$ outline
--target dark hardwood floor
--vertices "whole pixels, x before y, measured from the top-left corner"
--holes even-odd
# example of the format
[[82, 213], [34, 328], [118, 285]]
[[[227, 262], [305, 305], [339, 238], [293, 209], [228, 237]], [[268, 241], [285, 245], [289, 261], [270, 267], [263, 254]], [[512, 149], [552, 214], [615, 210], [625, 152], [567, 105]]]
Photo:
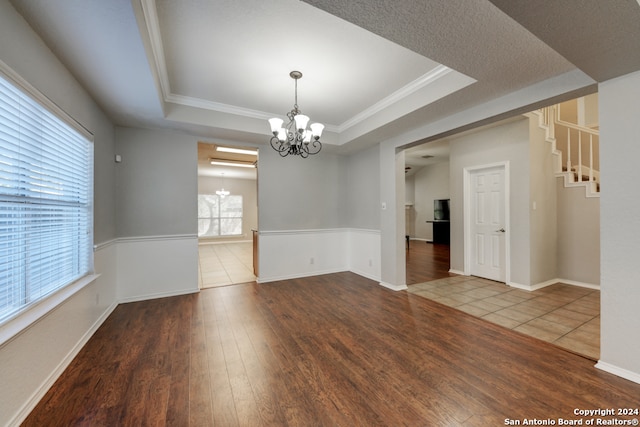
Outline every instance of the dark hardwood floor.
[[406, 252], [406, 280], [408, 285], [426, 282], [452, 276], [456, 275], [449, 273], [450, 265], [450, 256], [449, 245], [427, 243], [423, 241], [412, 240], [409, 245], [409, 249]]
[[573, 414], [574, 409], [633, 408], [640, 407], [640, 385], [596, 369], [592, 361], [413, 294], [388, 290], [375, 282], [351, 273], [341, 273], [263, 284], [251, 283], [204, 290], [197, 294], [120, 305], [93, 336], [23, 424], [27, 426], [134, 426], [146, 425], [197, 426], [492, 426], [505, 425], [505, 420], [583, 419]]

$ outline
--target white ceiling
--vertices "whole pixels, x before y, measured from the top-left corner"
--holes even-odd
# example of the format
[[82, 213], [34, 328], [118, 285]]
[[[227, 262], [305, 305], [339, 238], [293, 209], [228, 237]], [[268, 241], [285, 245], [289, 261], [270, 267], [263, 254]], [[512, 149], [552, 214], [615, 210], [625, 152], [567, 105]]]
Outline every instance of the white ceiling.
[[597, 82], [640, 69], [640, 4], [632, 0], [564, 0], [560, 2], [537, 0], [305, 0], [9, 0], [118, 125], [171, 128], [192, 133], [206, 142], [252, 146], [268, 144], [270, 133], [265, 119], [273, 115], [282, 116], [292, 108], [294, 84], [288, 73], [296, 68], [304, 74], [298, 85], [298, 105], [304, 113], [327, 125], [323, 151], [349, 153], [380, 141], [561, 74], [577, 70]]
[[[156, 0], [156, 13], [148, 12], [152, 19], [158, 19], [161, 40], [154, 40], [154, 52], [163, 49], [169, 95], [177, 103], [197, 103], [215, 110], [260, 116], [281, 115], [292, 108], [294, 101], [294, 82], [289, 76], [290, 71], [299, 70], [304, 74], [299, 84], [299, 104], [308, 115], [334, 129], [421, 77], [433, 73], [438, 63], [297, 0], [266, 1], [262, 0], [188, 2], [194, 7], [185, 7], [183, 1]], [[368, 49], [361, 49], [364, 42]]]

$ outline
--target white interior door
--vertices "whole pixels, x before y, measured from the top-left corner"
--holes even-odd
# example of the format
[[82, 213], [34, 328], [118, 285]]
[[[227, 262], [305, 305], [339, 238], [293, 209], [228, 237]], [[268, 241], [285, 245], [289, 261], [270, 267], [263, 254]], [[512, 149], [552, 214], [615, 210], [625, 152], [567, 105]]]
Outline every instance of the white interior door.
[[505, 206], [505, 170], [502, 165], [488, 168], [471, 171], [470, 177], [469, 236], [468, 247], [470, 251], [470, 273], [473, 275], [502, 282], [506, 281], [506, 241]]

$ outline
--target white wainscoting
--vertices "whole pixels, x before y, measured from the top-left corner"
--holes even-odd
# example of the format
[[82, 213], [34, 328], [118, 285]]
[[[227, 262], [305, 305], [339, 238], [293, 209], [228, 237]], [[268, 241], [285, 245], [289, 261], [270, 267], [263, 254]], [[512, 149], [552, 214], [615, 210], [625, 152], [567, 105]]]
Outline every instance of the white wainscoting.
[[338, 229], [267, 231], [259, 231], [259, 275], [258, 282], [263, 283], [344, 271], [350, 271], [375, 280], [379, 280], [380, 274], [380, 233], [376, 230], [368, 230], [344, 228]]
[[170, 236], [132, 237], [117, 239], [117, 299], [119, 303], [137, 301], [150, 299], [198, 292], [198, 239], [196, 235], [174, 235]]
[[[93, 283], [74, 295], [23, 333], [0, 347], [0, 366], [12, 366], [11, 370], [0, 371], [0, 383], [10, 383], [16, 386], [0, 391], [0, 425], [19, 425], [25, 418], [98, 328], [119, 303], [198, 292], [198, 240], [196, 235], [119, 238], [95, 246], [95, 272], [100, 275]], [[345, 229], [263, 232], [260, 236], [260, 251], [261, 282], [308, 276], [341, 271], [351, 271], [379, 282], [380, 272], [380, 233], [376, 230]]]
[[96, 279], [69, 297], [33, 324], [0, 347], [0, 366], [10, 366], [11, 369], [0, 370], [0, 384], [11, 384], [11, 386], [0, 388], [0, 425], [15, 426], [20, 425], [69, 364], [117, 305], [115, 297], [116, 247], [113, 241], [96, 248], [94, 255]]
[[379, 230], [353, 229], [348, 230], [349, 242], [349, 270], [355, 273], [373, 280], [380, 282], [381, 278], [381, 236]]

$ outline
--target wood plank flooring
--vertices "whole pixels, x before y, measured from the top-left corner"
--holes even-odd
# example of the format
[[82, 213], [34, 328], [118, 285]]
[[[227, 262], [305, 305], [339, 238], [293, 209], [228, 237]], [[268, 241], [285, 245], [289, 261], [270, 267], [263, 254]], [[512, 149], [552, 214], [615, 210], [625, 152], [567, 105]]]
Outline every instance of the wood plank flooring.
[[423, 241], [417, 241], [415, 240], [410, 242], [409, 248], [406, 252], [406, 277], [407, 285], [417, 284], [448, 277], [455, 276], [455, 274], [449, 273], [450, 265], [450, 252], [449, 245], [427, 243]]
[[197, 294], [119, 305], [25, 421], [24, 426], [137, 426], [141, 425], [202, 426], [504, 426], [506, 419], [583, 419], [573, 414], [574, 408], [640, 408], [640, 385], [593, 368], [594, 362], [543, 342], [475, 318], [470, 315], [407, 292], [394, 292], [354, 273], [341, 273], [258, 285], [253, 283], [206, 289]]

